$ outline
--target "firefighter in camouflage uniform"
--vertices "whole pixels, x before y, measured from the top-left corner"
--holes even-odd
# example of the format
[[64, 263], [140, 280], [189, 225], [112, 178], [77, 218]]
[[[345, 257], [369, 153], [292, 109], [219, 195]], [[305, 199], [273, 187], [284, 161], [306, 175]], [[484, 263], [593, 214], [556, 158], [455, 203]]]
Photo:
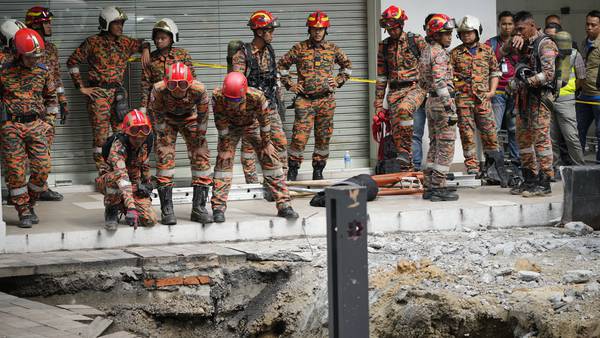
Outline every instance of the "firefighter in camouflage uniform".
[[495, 94], [499, 79], [502, 75], [494, 51], [487, 45], [479, 42], [482, 31], [482, 26], [478, 18], [468, 15], [460, 20], [457, 29], [459, 37], [463, 43], [452, 50], [451, 59], [454, 76], [454, 83], [457, 93], [456, 102], [458, 113], [458, 128], [460, 133], [465, 165], [469, 174], [477, 174], [479, 170], [475, 137], [475, 127], [479, 131], [484, 152], [488, 163], [494, 163], [501, 181], [502, 187], [507, 187], [507, 180], [503, 156], [499, 149], [497, 137], [495, 118], [491, 108], [491, 99]]
[[446, 49], [450, 46], [455, 25], [454, 19], [444, 14], [433, 14], [428, 17], [425, 27], [429, 44], [422, 54], [420, 60], [420, 84], [428, 93], [426, 104], [426, 111], [428, 123], [430, 143], [424, 175], [424, 189], [423, 198], [433, 201], [449, 201], [458, 200], [458, 194], [446, 187], [446, 177], [453, 159], [456, 134], [456, 124], [458, 120], [454, 98], [453, 73], [450, 57]]
[[383, 110], [383, 102], [387, 88], [389, 88], [387, 96], [388, 108], [388, 117], [391, 121], [392, 133], [398, 156], [401, 171], [409, 171], [413, 169], [412, 160], [413, 114], [421, 105], [427, 93], [418, 85], [419, 72], [418, 68], [421, 51], [425, 49], [427, 45], [426, 41], [420, 36], [412, 33], [403, 31], [404, 23], [408, 18], [405, 11], [395, 6], [391, 6], [382, 13], [380, 20], [380, 26], [388, 32], [389, 36], [379, 44], [377, 59], [377, 73], [375, 107], [378, 114]]
[[98, 190], [104, 195], [105, 215], [105, 228], [110, 231], [116, 230], [118, 226], [119, 214], [125, 214], [125, 222], [131, 226], [152, 226], [156, 224], [157, 218], [151, 204], [151, 194], [153, 186], [151, 176], [149, 159], [154, 140], [150, 121], [146, 114], [137, 109], [128, 113], [124, 118], [121, 129], [109, 138], [103, 147], [102, 154], [109, 169], [98, 178]]
[[[108, 168], [101, 154], [103, 144], [109, 135], [109, 129], [116, 131], [120, 129], [120, 124], [127, 111], [127, 96], [123, 86], [125, 72], [128, 59], [135, 53], [142, 52], [142, 63], [145, 69], [150, 60], [149, 44], [141, 39], [133, 39], [123, 35], [123, 26], [128, 16], [119, 8], [110, 6], [103, 9], [99, 17], [99, 25], [100, 33], [89, 37], [78, 47], [68, 59], [67, 64], [72, 79], [77, 89], [87, 97], [87, 106], [93, 133], [93, 157], [100, 177]], [[88, 78], [88, 85], [85, 86], [78, 66], [85, 62], [89, 65]]]
[[[266, 10], [258, 10], [251, 15], [247, 24], [253, 32], [255, 38], [249, 43], [243, 43], [231, 59], [231, 71], [236, 71], [244, 74], [247, 78], [249, 86], [258, 89], [264, 93], [269, 103], [271, 126], [271, 140], [277, 152], [279, 159], [283, 166], [284, 175], [287, 174], [287, 142], [280, 111], [286, 112], [280, 100], [281, 90], [277, 74], [276, 55], [271, 45], [275, 28], [279, 28], [279, 23], [276, 17]], [[249, 139], [242, 137], [241, 160], [246, 183], [259, 183], [256, 169], [256, 156]]]
[[[36, 31], [28, 28], [22, 28], [14, 35], [15, 58], [12, 63], [4, 64], [0, 71], [0, 134], [3, 164], [6, 171], [6, 178], [11, 200], [19, 214], [19, 227], [28, 228], [40, 221], [34, 210], [34, 206], [41, 193], [47, 190], [46, 182], [51, 168], [50, 156], [47, 137], [49, 128], [53, 128], [58, 111], [55, 84], [51, 71], [38, 60], [43, 56], [44, 41]], [[26, 164], [28, 160], [31, 171], [29, 182], [26, 182]]]
[[212, 104], [215, 122], [218, 133], [218, 154], [214, 171], [214, 180], [213, 193], [211, 201], [214, 221], [219, 223], [225, 221], [226, 204], [232, 180], [233, 160], [237, 146], [242, 137], [248, 137], [256, 152], [261, 165], [264, 179], [271, 194], [275, 199], [279, 217], [294, 219], [299, 217], [291, 206], [289, 193], [283, 173], [282, 167], [271, 139], [271, 121], [269, 115], [269, 104], [265, 96], [261, 91], [248, 86], [245, 76], [238, 72], [231, 72], [225, 77], [222, 88], [215, 88], [212, 97]]
[[[336, 103], [334, 93], [350, 78], [352, 64], [346, 54], [337, 46], [333, 43], [325, 40], [330, 23], [328, 15], [320, 10], [309, 14], [307, 21], [309, 39], [295, 45], [278, 61], [278, 69], [282, 84], [289, 90], [296, 94], [295, 105], [295, 118], [292, 139], [288, 149], [288, 180], [295, 181], [297, 177], [298, 170], [303, 160], [303, 152], [314, 124], [315, 144], [312, 158], [313, 174], [313, 180], [324, 179], [322, 174], [329, 156], [329, 145], [333, 130], [333, 120]], [[289, 70], [292, 65], [296, 66], [298, 77], [297, 83], [292, 81]], [[333, 72], [335, 63], [339, 65], [339, 74], [335, 77]]]
[[177, 221], [174, 213], [172, 200], [173, 178], [175, 171], [175, 155], [177, 134], [181, 133], [186, 143], [187, 151], [191, 163], [193, 194], [193, 202], [191, 220], [202, 223], [212, 223], [212, 218], [205, 207], [211, 182], [208, 144], [205, 137], [207, 130], [209, 110], [209, 99], [205, 86], [194, 78], [190, 67], [181, 62], [177, 62], [168, 67], [163, 81], [155, 83], [151, 92], [148, 110], [156, 135], [157, 172], [158, 190], [161, 206], [161, 223], [168, 225], [174, 225]]
[[[44, 55], [40, 60], [51, 72], [54, 79], [59, 105], [59, 113], [57, 116], [57, 122], [63, 125], [66, 121], [68, 113], [67, 101], [64, 86], [61, 78], [58, 51], [56, 45], [47, 39], [52, 36], [52, 21], [53, 15], [48, 8], [37, 6], [29, 9], [26, 14], [25, 23], [28, 27], [37, 31], [44, 39], [45, 48]], [[54, 191], [49, 188], [45, 192], [41, 194], [39, 199], [43, 201], [61, 201], [64, 197], [59, 193]], [[55, 136], [55, 128], [49, 129], [48, 140], [48, 148], [50, 149], [53, 143]]]
[[515, 95], [515, 106], [518, 113], [517, 118], [517, 140], [520, 149], [522, 170], [524, 182], [511, 190], [511, 194], [521, 194], [525, 197], [540, 196], [551, 194], [551, 180], [554, 175], [553, 166], [553, 155], [550, 135], [551, 113], [552, 102], [555, 94], [561, 87], [557, 82], [556, 65], [556, 59], [559, 54], [557, 45], [551, 38], [538, 31], [536, 23], [531, 13], [527, 12], [520, 12], [515, 15], [515, 21], [517, 34], [501, 50], [502, 56], [509, 55], [516, 53], [520, 56], [520, 63], [516, 68], [514, 77], [509, 84], [508, 90]]

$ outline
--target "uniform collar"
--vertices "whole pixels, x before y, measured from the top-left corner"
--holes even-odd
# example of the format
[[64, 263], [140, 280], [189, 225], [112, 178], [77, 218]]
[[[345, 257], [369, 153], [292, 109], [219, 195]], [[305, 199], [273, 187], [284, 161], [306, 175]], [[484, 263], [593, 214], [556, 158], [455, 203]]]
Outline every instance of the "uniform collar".
[[[462, 53], [468, 53], [468, 51], [472, 48], [467, 47], [465, 44], [461, 44], [459, 47], [460, 49], [458, 50]], [[481, 51], [482, 50], [480, 42], [477, 42], [474, 48], [477, 48], [477, 51]]]
[[320, 44], [321, 45], [316, 45], [310, 38], [306, 40], [309, 47], [313, 48], [317, 48], [324, 49], [326, 44], [327, 44], [327, 40], [324, 39]]

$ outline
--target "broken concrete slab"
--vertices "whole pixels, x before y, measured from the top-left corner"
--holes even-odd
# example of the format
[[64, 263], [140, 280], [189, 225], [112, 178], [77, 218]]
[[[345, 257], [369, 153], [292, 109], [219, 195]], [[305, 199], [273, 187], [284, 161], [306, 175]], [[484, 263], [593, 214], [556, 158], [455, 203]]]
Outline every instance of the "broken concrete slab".
[[100, 336], [111, 324], [112, 326], [113, 321], [105, 318], [96, 317], [93, 322], [79, 333], [83, 337], [92, 338], [96, 338]]
[[569, 270], [571, 271], [567, 271], [565, 275], [563, 275], [562, 279], [563, 283], [568, 284], [574, 283], [575, 284], [586, 283], [590, 281], [593, 275], [593, 272], [589, 270]]

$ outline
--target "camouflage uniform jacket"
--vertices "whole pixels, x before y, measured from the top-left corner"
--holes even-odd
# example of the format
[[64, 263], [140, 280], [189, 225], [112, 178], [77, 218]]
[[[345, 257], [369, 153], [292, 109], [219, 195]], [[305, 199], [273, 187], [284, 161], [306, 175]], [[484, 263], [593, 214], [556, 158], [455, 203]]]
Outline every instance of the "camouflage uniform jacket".
[[169, 53], [165, 56], [161, 54], [159, 50], [155, 50], [150, 54], [151, 62], [148, 68], [142, 72], [141, 84], [142, 94], [141, 107], [147, 107], [150, 93], [155, 83], [162, 81], [165, 75], [165, 70], [171, 65], [178, 62], [182, 62], [191, 69], [192, 74], [195, 79], [196, 75], [192, 63], [192, 58], [186, 49], [172, 47], [174, 48], [170, 48]]
[[58, 97], [58, 101], [60, 105], [65, 106], [67, 105], [67, 100], [65, 95], [65, 91], [62, 79], [61, 79], [59, 59], [58, 52], [56, 45], [46, 40], [45, 45], [44, 55], [41, 59], [40, 62], [45, 64], [51, 72], [55, 82], [56, 92]]
[[166, 87], [163, 81], [158, 82], [154, 84], [150, 97], [150, 103], [148, 109], [150, 118], [155, 126], [157, 122], [157, 116], [160, 115], [173, 119], [189, 118], [191, 116], [198, 118], [198, 122], [202, 135], [206, 134], [208, 121], [209, 99], [205, 85], [195, 79], [183, 98], [177, 98], [171, 95], [170, 91]]
[[215, 122], [219, 135], [227, 135], [229, 125], [240, 127], [251, 126], [257, 119], [260, 126], [260, 133], [263, 145], [270, 143], [270, 123], [268, 101], [262, 92], [252, 87], [249, 87], [244, 101], [240, 103], [239, 109], [228, 109], [226, 106], [226, 100], [220, 87], [214, 89], [212, 96], [212, 105]]
[[[388, 37], [384, 41], [379, 43], [377, 58], [376, 98], [375, 103], [376, 107], [381, 108], [383, 103], [385, 92], [388, 82], [417, 81], [419, 76], [419, 59], [415, 56], [411, 50], [407, 33], [404, 31], [399, 39], [395, 40]], [[419, 35], [415, 34], [414, 38], [417, 48], [422, 52], [427, 46], [426, 40]], [[383, 50], [387, 45], [387, 51]]]
[[99, 34], [88, 37], [73, 53], [66, 62], [73, 81], [77, 88], [85, 87], [78, 66], [85, 61], [89, 66], [88, 75], [90, 86], [100, 86], [110, 84], [123, 84], [128, 59], [134, 54], [140, 52], [149, 45], [141, 39], [135, 39], [125, 36], [121, 36], [114, 40], [110, 38], [108, 34]]
[[490, 90], [490, 80], [495, 77], [500, 78], [502, 75], [495, 54], [491, 47], [485, 44], [477, 43], [476, 50], [476, 54], [472, 55], [466, 45], [462, 44], [452, 50], [451, 54], [451, 61], [454, 74], [454, 83], [457, 92], [470, 96], [474, 95], [483, 101], [486, 95]]
[[32, 68], [28, 68], [22, 65], [21, 62], [14, 62], [5, 65], [0, 70], [0, 97], [8, 112], [13, 116], [25, 116], [36, 115], [40, 118], [44, 119], [53, 126], [54, 124], [56, 115], [58, 111], [58, 105], [56, 94], [55, 83], [51, 73], [44, 64], [37, 64]]
[[452, 98], [454, 93], [453, 78], [453, 71], [448, 52], [437, 42], [432, 42], [423, 52], [421, 56], [419, 68], [420, 72], [420, 83], [421, 87], [428, 91], [430, 96], [438, 97], [442, 99], [444, 106], [450, 108], [455, 106]]
[[129, 209], [134, 209], [135, 205], [133, 196], [134, 190], [133, 184], [145, 183], [149, 182], [151, 178], [148, 147], [145, 142], [138, 151], [134, 150], [130, 145], [130, 150], [123, 144], [119, 138], [115, 138], [110, 150], [107, 160], [107, 164], [111, 167], [110, 171], [114, 172], [117, 179], [117, 184], [122, 193], [125, 207]]
[[[288, 69], [295, 64], [298, 74], [298, 82], [303, 88], [304, 95], [315, 95], [331, 93], [335, 91], [335, 88], [331, 88], [328, 79], [333, 78], [339, 88], [350, 78], [352, 65], [350, 60], [341, 48], [328, 41], [324, 41], [318, 46], [314, 44], [311, 40], [306, 40], [293, 46], [278, 62], [278, 69], [282, 83], [288, 90], [293, 83]], [[334, 79], [333, 72], [336, 63], [340, 66], [339, 73]]]
[[[259, 50], [252, 42], [250, 44], [252, 48], [251, 52], [257, 60], [259, 70], [262, 72], [268, 72], [270, 64], [271, 56], [268, 48], [265, 47]], [[232, 57], [232, 71], [236, 71], [241, 73], [247, 76], [247, 71], [249, 71], [247, 64], [246, 58], [246, 54], [244, 48], [240, 48]]]
[[9, 63], [13, 61], [13, 55], [10, 49], [5, 48], [1, 50], [0, 51], [0, 68], [2, 68], [2, 65], [6, 63]]

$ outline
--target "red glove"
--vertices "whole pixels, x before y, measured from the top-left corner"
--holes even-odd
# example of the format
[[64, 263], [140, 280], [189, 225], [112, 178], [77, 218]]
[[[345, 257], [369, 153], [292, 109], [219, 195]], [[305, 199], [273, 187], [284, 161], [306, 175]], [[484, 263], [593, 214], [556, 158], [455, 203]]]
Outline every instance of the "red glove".
[[127, 224], [134, 227], [136, 230], [139, 224], [139, 212], [135, 209], [128, 209], [125, 218], [125, 220]]
[[373, 137], [376, 142], [380, 143], [383, 138], [383, 125], [387, 123], [388, 121], [386, 115], [387, 111], [383, 109], [378, 109], [376, 113], [373, 117], [372, 129], [372, 133]]

